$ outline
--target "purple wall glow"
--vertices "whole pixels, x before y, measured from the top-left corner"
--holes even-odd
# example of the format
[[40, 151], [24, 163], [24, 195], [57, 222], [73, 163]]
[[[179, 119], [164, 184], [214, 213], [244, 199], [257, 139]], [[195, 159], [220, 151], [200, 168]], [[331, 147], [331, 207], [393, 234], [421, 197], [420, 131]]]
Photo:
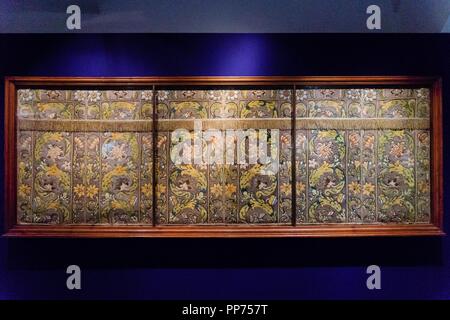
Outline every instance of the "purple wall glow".
[[[450, 299], [450, 238], [417, 238], [292, 239], [0, 239], [0, 298], [7, 299], [92, 299], [96, 298], [145, 299], [367, 299]], [[245, 34], [151, 35], [82, 35], [0, 35], [0, 75], [73, 76], [87, 76], [266, 75], [437, 75], [443, 76], [444, 108], [444, 179], [449, 178], [450, 160], [447, 151], [450, 113], [446, 107], [450, 99], [450, 35], [262, 35]], [[70, 263], [82, 267], [82, 291], [76, 292], [67, 290], [65, 269]], [[382, 267], [382, 291], [367, 291], [365, 268], [372, 263]], [[1, 117], [4, 111], [4, 91], [0, 86]], [[450, 218], [446, 212], [445, 231], [450, 232]], [[447, 209], [450, 197], [444, 197]]]

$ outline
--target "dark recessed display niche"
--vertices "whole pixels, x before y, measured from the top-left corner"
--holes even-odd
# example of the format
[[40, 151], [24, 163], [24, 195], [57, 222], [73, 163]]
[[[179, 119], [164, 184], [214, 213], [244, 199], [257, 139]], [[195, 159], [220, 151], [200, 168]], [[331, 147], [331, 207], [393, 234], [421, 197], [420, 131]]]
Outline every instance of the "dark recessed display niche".
[[10, 77], [6, 79], [5, 128], [6, 236], [36, 237], [293, 237], [442, 235], [442, 108], [440, 79], [429, 77], [380, 76], [375, 77], [178, 77], [104, 78]]

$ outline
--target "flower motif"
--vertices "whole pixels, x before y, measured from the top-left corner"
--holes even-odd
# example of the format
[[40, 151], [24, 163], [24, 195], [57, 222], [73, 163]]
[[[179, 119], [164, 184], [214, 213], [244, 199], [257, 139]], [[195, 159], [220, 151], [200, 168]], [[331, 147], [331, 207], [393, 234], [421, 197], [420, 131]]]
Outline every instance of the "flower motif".
[[157, 94], [158, 101], [164, 101], [168, 99], [169, 97], [169, 91], [163, 90], [162, 91], [158, 91]]
[[315, 168], [318, 164], [316, 160], [315, 159], [311, 159], [307, 162], [309, 162], [309, 167], [311, 168]]
[[85, 189], [84, 185], [78, 184], [74, 187], [74, 191], [76, 195], [76, 196], [81, 197], [83, 197], [85, 194]]
[[239, 91], [237, 90], [230, 90], [232, 91], [228, 91], [227, 98], [229, 100], [233, 101], [238, 99], [239, 95]]
[[24, 103], [32, 101], [34, 99], [34, 95], [35, 96], [33, 91], [29, 89], [25, 89], [23, 90], [19, 90], [19, 97], [20, 101], [24, 102]]
[[226, 184], [224, 187], [224, 192], [225, 196], [229, 198], [230, 197], [234, 194], [235, 194], [237, 189], [235, 185], [233, 184]]
[[91, 102], [97, 102], [101, 100], [101, 93], [98, 91], [89, 91], [88, 96], [88, 101]]
[[18, 189], [19, 193], [19, 195], [21, 195], [23, 197], [29, 196], [31, 192], [31, 187], [27, 185], [23, 184], [21, 184]]
[[61, 170], [55, 165], [57, 164], [54, 164], [49, 167], [48, 166], [47, 173], [50, 176], [60, 177], [61, 174]]
[[97, 186], [93, 185], [89, 185], [85, 190], [85, 193], [88, 198], [93, 198], [97, 195], [99, 190], [98, 190]]
[[289, 101], [291, 98], [291, 91], [289, 90], [280, 90], [279, 93], [279, 97], [280, 99]]
[[355, 194], [359, 194], [361, 190], [360, 184], [354, 181], [352, 181], [349, 185], [348, 187], [350, 192], [354, 193]]
[[327, 142], [329, 143], [318, 143], [317, 146], [317, 151], [318, 155], [322, 158], [329, 158], [333, 153], [333, 151], [331, 147], [331, 142]]
[[71, 166], [70, 162], [67, 161], [66, 160], [62, 166], [63, 169], [67, 171], [69, 171], [71, 167]]
[[377, 93], [375, 89], [364, 89], [363, 92], [363, 99], [368, 102], [370, 102], [375, 101], [377, 97]]
[[76, 90], [74, 94], [74, 99], [77, 101], [86, 103], [87, 102], [96, 102], [101, 100], [101, 95], [100, 91], [94, 90], [88, 90], [90, 91], [82, 90]]
[[47, 156], [49, 158], [53, 161], [56, 161], [60, 156], [63, 153], [61, 148], [58, 146], [49, 145], [48, 147]]
[[392, 145], [390, 152], [390, 154], [398, 158], [402, 157], [404, 154], [406, 150], [405, 151], [405, 146], [404, 142], [400, 142]]
[[375, 190], [375, 186], [373, 184], [369, 183], [365, 183], [363, 186], [363, 195], [370, 196]]
[[120, 165], [118, 167], [117, 165], [114, 169], [116, 175], [126, 175], [127, 173], [127, 169], [124, 167]]
[[308, 97], [308, 91], [306, 90], [297, 90], [296, 93], [296, 99], [299, 100], [306, 100]]
[[142, 194], [146, 196], [148, 198], [150, 198], [152, 194], [152, 187], [150, 183], [145, 183], [147, 184], [142, 185]]
[[208, 92], [208, 97], [209, 99], [214, 101], [218, 101], [222, 99], [222, 92], [219, 90], [211, 90], [209, 91]]
[[304, 185], [302, 182], [297, 182], [296, 185], [296, 189], [298, 193], [303, 193], [306, 189], [305, 183]]
[[122, 145], [115, 145], [111, 150], [110, 155], [111, 159], [116, 160], [122, 160], [125, 158], [126, 158], [125, 144], [120, 144]]
[[156, 187], [156, 194], [158, 198], [163, 194], [167, 193], [166, 192], [166, 186], [163, 184], [157, 184]]
[[361, 90], [359, 89], [350, 89], [346, 91], [346, 94], [349, 99], [356, 100], [360, 98], [361, 96]]
[[141, 99], [145, 101], [151, 101], [153, 98], [153, 92], [150, 90], [146, 90], [141, 92]]
[[88, 91], [80, 90], [76, 90], [74, 94], [74, 99], [77, 101], [83, 102], [87, 101], [88, 97]]
[[292, 189], [290, 184], [284, 183], [282, 184], [281, 184], [280, 188], [280, 192], [285, 195], [288, 196], [291, 194]]

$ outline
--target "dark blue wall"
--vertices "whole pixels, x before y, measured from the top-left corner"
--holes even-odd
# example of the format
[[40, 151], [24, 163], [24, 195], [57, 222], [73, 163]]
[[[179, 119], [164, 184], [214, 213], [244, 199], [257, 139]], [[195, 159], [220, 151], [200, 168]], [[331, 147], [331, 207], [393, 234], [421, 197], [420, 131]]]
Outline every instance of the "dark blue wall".
[[[430, 238], [291, 239], [0, 239], [0, 298], [26, 299], [51, 298], [239, 299], [279, 299], [344, 298], [385, 299], [450, 298], [450, 237]], [[447, 108], [450, 98], [450, 35], [244, 35], [122, 35], [0, 35], [0, 75], [73, 76], [224, 75], [442, 75], [444, 88], [444, 135], [448, 135], [450, 114]], [[83, 269], [82, 290], [77, 292], [67, 290], [65, 268], [71, 264], [77, 264]], [[367, 291], [365, 268], [372, 263], [382, 267], [382, 291]], [[450, 168], [446, 145], [450, 139], [444, 136], [444, 180], [448, 179]], [[445, 231], [450, 233], [450, 218], [446, 212]], [[0, 94], [2, 120], [4, 95], [2, 86]], [[444, 196], [446, 209], [448, 200]]]

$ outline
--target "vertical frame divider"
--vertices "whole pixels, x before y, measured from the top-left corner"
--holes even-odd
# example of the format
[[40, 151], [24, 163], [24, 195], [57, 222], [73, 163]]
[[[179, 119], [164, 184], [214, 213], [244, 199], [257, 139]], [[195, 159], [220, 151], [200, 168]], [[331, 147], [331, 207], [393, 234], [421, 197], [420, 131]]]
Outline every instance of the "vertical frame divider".
[[292, 226], [296, 226], [297, 220], [297, 207], [296, 184], [296, 86], [294, 83], [292, 90], [292, 106], [291, 115], [292, 121], [291, 146], [292, 146], [291, 150], [292, 154], [291, 155], [292, 159], [291, 170], [292, 176], [291, 180], [292, 193], [291, 191], [292, 197]]
[[156, 176], [157, 154], [157, 150], [156, 146], [157, 142], [157, 96], [156, 87], [154, 84], [152, 87], [152, 100], [153, 105], [152, 112], [152, 223], [154, 228], [156, 225], [156, 206], [157, 202], [156, 189]]

